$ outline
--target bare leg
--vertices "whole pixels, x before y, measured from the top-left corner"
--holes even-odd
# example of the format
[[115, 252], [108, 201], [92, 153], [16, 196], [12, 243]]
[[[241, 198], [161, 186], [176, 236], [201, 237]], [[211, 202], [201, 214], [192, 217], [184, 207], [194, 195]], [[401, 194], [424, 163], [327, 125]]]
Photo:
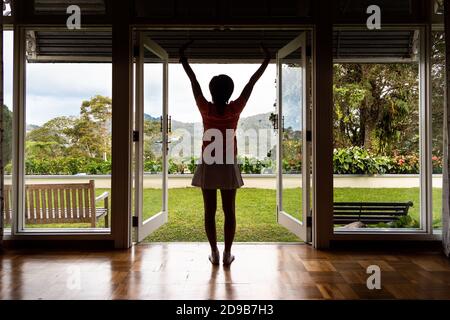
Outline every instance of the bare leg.
[[222, 207], [224, 212], [225, 218], [224, 231], [225, 245], [224, 256], [223, 258], [224, 264], [231, 264], [235, 257], [231, 255], [231, 247], [235, 236], [236, 224], [235, 210], [236, 188], [231, 190], [221, 190], [222, 203]]
[[217, 190], [202, 189], [204, 204], [204, 224], [207, 237], [211, 247], [211, 252], [210, 261], [214, 264], [218, 264], [220, 259], [219, 255], [219, 251], [217, 245], [217, 239], [215, 218], [217, 206]]

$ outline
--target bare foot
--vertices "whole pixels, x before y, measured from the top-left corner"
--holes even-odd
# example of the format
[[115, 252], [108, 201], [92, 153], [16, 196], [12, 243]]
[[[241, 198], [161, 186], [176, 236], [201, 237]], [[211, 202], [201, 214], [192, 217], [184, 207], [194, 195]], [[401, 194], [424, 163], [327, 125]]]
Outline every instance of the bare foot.
[[214, 250], [213, 250], [209, 256], [209, 258], [210, 262], [214, 265], [218, 265], [220, 261], [220, 254], [218, 249]]
[[233, 255], [229, 252], [224, 252], [223, 255], [223, 264], [225, 265], [229, 265], [234, 261], [235, 257], [234, 255]]

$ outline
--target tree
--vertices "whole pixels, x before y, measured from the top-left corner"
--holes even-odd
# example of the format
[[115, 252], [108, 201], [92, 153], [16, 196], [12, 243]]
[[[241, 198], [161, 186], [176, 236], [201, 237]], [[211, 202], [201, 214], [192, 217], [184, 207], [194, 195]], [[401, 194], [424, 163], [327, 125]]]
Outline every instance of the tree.
[[72, 156], [76, 154], [73, 135], [76, 121], [76, 117], [58, 117], [48, 121], [43, 125], [31, 131], [27, 134], [26, 145], [26, 149], [27, 157], [45, 158], [62, 157]]
[[26, 139], [26, 147], [27, 157], [36, 158], [71, 157], [101, 159], [105, 161], [111, 158], [111, 125], [112, 105], [110, 97], [96, 96], [87, 101], [83, 101], [81, 107], [79, 117], [58, 117], [50, 120], [43, 125], [29, 132]]
[[111, 132], [112, 102], [110, 98], [98, 95], [87, 101], [83, 101], [81, 107], [80, 116], [75, 123], [73, 135], [75, 141], [74, 142], [81, 153], [85, 156], [93, 158], [103, 158], [105, 161], [111, 157]]
[[11, 161], [12, 157], [12, 132], [13, 134], [12, 127], [12, 113], [7, 106], [4, 105], [2, 110], [3, 114], [3, 144], [2, 148], [3, 158], [3, 164], [6, 165]]
[[335, 147], [342, 147], [359, 146], [380, 154], [385, 154], [395, 152], [418, 152], [418, 128], [419, 124], [418, 91], [418, 64], [396, 63], [394, 64], [340, 64], [334, 66], [334, 94], [335, 108], [334, 127]]
[[160, 126], [161, 126], [159, 119], [148, 118], [144, 120], [144, 160], [160, 160], [162, 153], [162, 135]]

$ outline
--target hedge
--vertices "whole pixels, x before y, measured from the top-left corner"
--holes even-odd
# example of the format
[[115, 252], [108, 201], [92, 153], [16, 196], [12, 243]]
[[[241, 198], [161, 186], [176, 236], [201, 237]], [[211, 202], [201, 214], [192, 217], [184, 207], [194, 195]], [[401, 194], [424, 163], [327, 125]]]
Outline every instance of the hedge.
[[[419, 156], [414, 154], [410, 155], [382, 156], [373, 155], [368, 151], [362, 148], [354, 147], [334, 150], [333, 158], [334, 174], [419, 174]], [[29, 158], [25, 160], [25, 170], [27, 175], [73, 175], [83, 173], [91, 175], [111, 173], [111, 160], [105, 161], [101, 159], [93, 159], [70, 157], [63, 157], [59, 158], [45, 159]], [[259, 174], [265, 170], [267, 172], [275, 172], [275, 161], [272, 159], [261, 160], [248, 157], [239, 157], [239, 166], [242, 173], [249, 174]], [[170, 159], [168, 163], [168, 172], [171, 174], [181, 174], [190, 172], [194, 172], [197, 164], [197, 158], [192, 157], [182, 160], [176, 160]], [[162, 164], [160, 160], [146, 160], [144, 163], [144, 172], [149, 173], [158, 173], [162, 172]], [[301, 161], [295, 161], [283, 161], [283, 172], [297, 173], [301, 172]], [[442, 158], [434, 156], [432, 160], [433, 166], [433, 173], [442, 173]], [[5, 174], [11, 174], [11, 163], [5, 166]]]

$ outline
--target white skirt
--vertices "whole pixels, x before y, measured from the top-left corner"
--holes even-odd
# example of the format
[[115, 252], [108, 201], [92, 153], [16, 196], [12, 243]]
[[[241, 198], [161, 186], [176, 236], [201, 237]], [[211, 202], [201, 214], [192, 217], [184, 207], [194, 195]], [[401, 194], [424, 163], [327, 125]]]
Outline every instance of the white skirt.
[[204, 189], [220, 189], [224, 190], [235, 189], [239, 188], [244, 185], [242, 177], [239, 168], [238, 164], [198, 164], [193, 177], [192, 181], [192, 185]]

